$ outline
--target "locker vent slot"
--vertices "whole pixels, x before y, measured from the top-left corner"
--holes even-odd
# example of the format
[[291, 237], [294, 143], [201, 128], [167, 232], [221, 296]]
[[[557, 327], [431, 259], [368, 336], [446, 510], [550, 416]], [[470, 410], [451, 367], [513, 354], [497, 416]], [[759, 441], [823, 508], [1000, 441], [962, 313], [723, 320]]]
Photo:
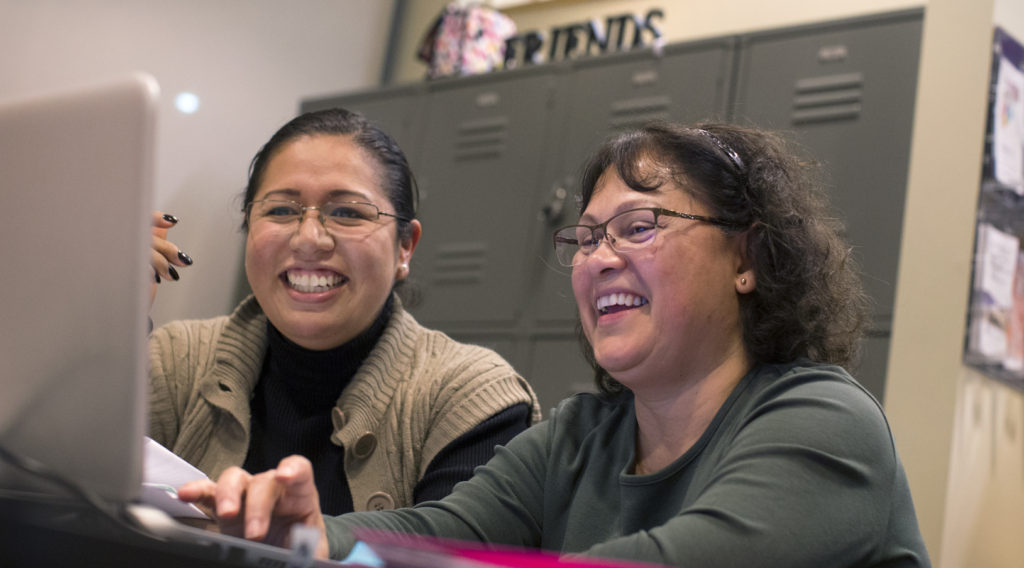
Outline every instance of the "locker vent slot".
[[487, 242], [462, 242], [460, 243], [449, 243], [441, 245], [434, 256], [430, 281], [432, 285], [473, 284], [481, 283], [484, 277], [488, 247]]
[[500, 158], [505, 152], [508, 135], [508, 118], [503, 117], [493, 117], [463, 122], [458, 127], [454, 143], [453, 156], [455, 161], [495, 159]]
[[672, 99], [666, 95], [659, 96], [636, 98], [618, 101], [611, 105], [609, 121], [612, 129], [621, 129], [639, 126], [653, 120], [669, 120], [669, 109]]
[[793, 124], [848, 120], [857, 119], [861, 115], [864, 79], [863, 74], [858, 72], [800, 79], [795, 83], [792, 119]]

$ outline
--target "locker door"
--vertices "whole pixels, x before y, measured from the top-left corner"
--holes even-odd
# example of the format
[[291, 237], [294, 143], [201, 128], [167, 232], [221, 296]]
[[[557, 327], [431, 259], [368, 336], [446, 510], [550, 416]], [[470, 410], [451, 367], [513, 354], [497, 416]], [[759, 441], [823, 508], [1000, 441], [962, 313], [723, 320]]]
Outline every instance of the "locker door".
[[529, 276], [526, 259], [533, 247], [532, 238], [536, 233], [536, 196], [547, 151], [549, 112], [556, 82], [551, 69], [532, 69], [432, 84], [428, 98], [420, 154], [421, 219], [425, 234], [414, 257], [413, 272], [422, 291], [422, 301], [413, 311], [420, 320], [446, 329], [451, 324], [512, 324], [522, 313]]
[[922, 11], [914, 10], [896, 14], [745, 36], [741, 41], [739, 73], [735, 104], [736, 121], [791, 132], [812, 158], [822, 164], [833, 203], [846, 224], [847, 236], [864, 273], [864, 284], [876, 307], [871, 339], [865, 342], [865, 360], [858, 378], [881, 399], [882, 395], [898, 263], [922, 23]]
[[566, 114], [562, 161], [555, 182], [565, 189], [560, 217], [548, 219], [543, 249], [538, 255], [543, 263], [541, 291], [537, 294], [536, 314], [538, 321], [571, 321], [576, 319], [576, 309], [569, 281], [569, 269], [559, 266], [552, 251], [550, 233], [558, 227], [576, 222], [579, 213], [575, 197], [578, 192], [577, 178], [583, 161], [611, 134], [655, 120], [692, 122], [725, 116], [733, 58], [733, 39], [670, 45], [660, 57], [649, 52], [578, 61], [566, 79]]

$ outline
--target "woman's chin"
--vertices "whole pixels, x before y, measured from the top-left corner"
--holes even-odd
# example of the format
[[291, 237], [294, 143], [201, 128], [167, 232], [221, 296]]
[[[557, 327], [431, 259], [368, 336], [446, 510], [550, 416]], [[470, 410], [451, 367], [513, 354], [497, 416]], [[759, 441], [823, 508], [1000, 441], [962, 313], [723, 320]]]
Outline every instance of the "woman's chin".
[[630, 370], [636, 367], [638, 359], [635, 355], [627, 353], [605, 352], [595, 352], [595, 358], [599, 365], [615, 379], [620, 381], [619, 376], [628, 374]]

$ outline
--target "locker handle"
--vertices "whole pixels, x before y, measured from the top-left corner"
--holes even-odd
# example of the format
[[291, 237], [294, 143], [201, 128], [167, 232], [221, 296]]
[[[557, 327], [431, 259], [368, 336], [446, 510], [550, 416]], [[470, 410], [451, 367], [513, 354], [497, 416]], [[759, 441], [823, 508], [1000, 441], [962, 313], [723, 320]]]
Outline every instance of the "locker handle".
[[563, 217], [565, 199], [567, 192], [564, 187], [558, 186], [551, 191], [550, 199], [547, 204], [542, 207], [540, 214], [541, 218], [545, 220], [550, 226], [556, 223]]

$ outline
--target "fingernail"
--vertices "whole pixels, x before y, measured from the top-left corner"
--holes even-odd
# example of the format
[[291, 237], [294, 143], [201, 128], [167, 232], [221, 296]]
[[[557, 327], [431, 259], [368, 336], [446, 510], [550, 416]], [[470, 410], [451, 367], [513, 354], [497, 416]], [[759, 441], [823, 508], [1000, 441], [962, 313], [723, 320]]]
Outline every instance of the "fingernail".
[[193, 259], [187, 254], [179, 250], [177, 253], [178, 258], [187, 265], [193, 265]]
[[178, 222], [178, 218], [170, 214], [163, 214], [163, 219], [167, 221], [172, 223], [176, 223]]
[[169, 275], [173, 278], [173, 280], [177, 281], [181, 278], [177, 272], [173, 266], [169, 266], [168, 271]]
[[158, 285], [161, 281], [161, 279], [158, 273], [154, 272], [155, 281]]

